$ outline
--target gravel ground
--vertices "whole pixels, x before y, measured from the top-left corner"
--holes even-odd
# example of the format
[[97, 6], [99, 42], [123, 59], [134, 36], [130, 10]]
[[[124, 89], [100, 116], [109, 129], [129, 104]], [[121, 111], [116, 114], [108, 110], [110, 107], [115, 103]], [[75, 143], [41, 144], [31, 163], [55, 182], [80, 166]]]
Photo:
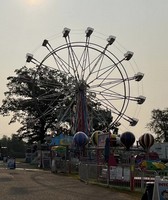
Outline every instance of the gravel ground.
[[14, 170], [7, 169], [1, 162], [0, 173], [0, 195], [1, 199], [8, 200], [68, 200], [104, 200], [102, 199], [111, 200], [113, 199], [118, 200], [140, 200], [140, 196], [130, 192], [114, 190], [115, 189], [106, 188], [95, 185], [90, 184], [86, 184], [73, 177], [63, 175], [59, 175], [51, 173], [50, 171], [46, 171], [37, 169], [30, 169], [30, 167], [26, 167], [26, 164], [17, 164], [17, 168]]

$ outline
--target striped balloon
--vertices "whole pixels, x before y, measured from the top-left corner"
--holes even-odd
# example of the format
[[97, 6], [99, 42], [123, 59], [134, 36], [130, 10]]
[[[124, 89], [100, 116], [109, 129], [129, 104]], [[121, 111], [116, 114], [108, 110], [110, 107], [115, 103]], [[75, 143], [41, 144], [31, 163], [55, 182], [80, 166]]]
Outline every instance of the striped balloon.
[[93, 145], [97, 146], [98, 144], [98, 135], [103, 134], [103, 132], [99, 130], [98, 130], [94, 132], [93, 133], [91, 136], [91, 140], [93, 144]]
[[139, 139], [139, 143], [147, 152], [150, 148], [154, 143], [154, 138], [152, 134], [146, 133], [142, 135]]

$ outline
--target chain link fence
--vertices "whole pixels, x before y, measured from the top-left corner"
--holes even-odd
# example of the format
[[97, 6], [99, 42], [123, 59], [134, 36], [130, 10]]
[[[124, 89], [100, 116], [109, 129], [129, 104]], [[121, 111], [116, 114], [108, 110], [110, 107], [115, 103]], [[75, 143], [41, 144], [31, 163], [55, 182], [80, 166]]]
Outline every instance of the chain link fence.
[[107, 165], [99, 165], [95, 164], [83, 163], [81, 162], [79, 165], [79, 174], [80, 180], [81, 180], [87, 183], [99, 183], [107, 185], [107, 186], [120, 187], [126, 188], [133, 191], [133, 190], [140, 191], [144, 192], [146, 185], [147, 182], [154, 182], [155, 176], [158, 175], [162, 177], [168, 175], [168, 171], [163, 171], [165, 170], [159, 171], [151, 171], [153, 170], [145, 171], [141, 171], [141, 170], [137, 168], [131, 169], [133, 167], [130, 165], [121, 165], [108, 167]]

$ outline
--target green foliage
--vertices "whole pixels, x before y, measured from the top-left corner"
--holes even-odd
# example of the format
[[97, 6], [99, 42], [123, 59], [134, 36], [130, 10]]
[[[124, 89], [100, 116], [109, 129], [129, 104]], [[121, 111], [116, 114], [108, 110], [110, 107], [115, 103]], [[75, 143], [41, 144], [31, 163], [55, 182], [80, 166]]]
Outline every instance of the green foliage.
[[[15, 123], [17, 120], [21, 125], [17, 132], [19, 138], [26, 138], [29, 143], [32, 143], [40, 141], [43, 143], [48, 129], [58, 129], [58, 122], [72, 122], [72, 114], [73, 107], [76, 103], [76, 91], [78, 86], [74, 78], [69, 75], [57, 70], [50, 68], [46, 66], [38, 66], [35, 68], [28, 68], [25, 66], [20, 69], [15, 70], [16, 75], [8, 77], [8, 82], [7, 86], [9, 90], [5, 92], [5, 98], [2, 102], [2, 106], [0, 108], [0, 114], [4, 116], [8, 116], [12, 111], [13, 115], [9, 123]], [[88, 110], [89, 110], [89, 116], [92, 121], [92, 126], [94, 130], [103, 129], [109, 125], [112, 120], [111, 111], [103, 109], [99, 107], [100, 102], [95, 102], [93, 98], [90, 102]]]
[[167, 108], [163, 110], [157, 109], [152, 110], [151, 121], [147, 124], [147, 128], [149, 128], [149, 130], [153, 131], [157, 136], [156, 140], [161, 141], [163, 141], [168, 142], [168, 108]]
[[30, 68], [30, 69], [24, 66], [20, 69], [15, 70], [16, 76], [8, 77], [8, 85], [7, 83], [8, 90], [5, 94], [5, 98], [2, 103], [0, 110], [0, 114], [4, 116], [9, 115], [12, 111], [13, 115], [9, 123], [15, 123], [17, 120], [23, 126], [17, 131], [19, 136], [22, 138], [27, 138], [30, 143], [32, 143], [35, 141], [39, 141], [43, 142], [45, 137], [46, 132], [48, 128], [51, 128], [51, 126], [55, 126], [56, 122], [59, 121], [60, 116], [56, 115], [55, 109], [57, 110], [57, 114], [62, 112], [63, 113], [66, 109], [66, 104], [69, 104], [70, 99], [63, 101], [65, 98], [66, 92], [71, 86], [72, 82], [70, 82], [66, 75], [62, 73], [55, 70], [49, 69], [48, 67]]
[[11, 138], [4, 135], [0, 140], [1, 150], [2, 157], [3, 156], [10, 156], [19, 158], [20, 157], [24, 158], [25, 156], [26, 143], [22, 140], [15, 134], [13, 134]]

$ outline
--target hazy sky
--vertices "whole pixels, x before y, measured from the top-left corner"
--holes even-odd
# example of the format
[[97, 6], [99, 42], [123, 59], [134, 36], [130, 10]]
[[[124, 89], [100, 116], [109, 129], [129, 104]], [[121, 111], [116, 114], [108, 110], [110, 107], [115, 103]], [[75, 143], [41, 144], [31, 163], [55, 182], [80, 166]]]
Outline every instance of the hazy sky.
[[[77, 29], [84, 30], [88, 27], [92, 27], [97, 31], [107, 35], [116, 35], [117, 41], [127, 49], [134, 52], [134, 59], [138, 67], [145, 75], [143, 82], [143, 95], [147, 98], [145, 103], [141, 107], [141, 111], [138, 117], [140, 122], [131, 130], [137, 138], [144, 133], [149, 131], [144, 128], [150, 119], [152, 110], [157, 108], [162, 109], [168, 107], [168, 56], [168, 0], [81, 0], [0, 0], [0, 78], [1, 82], [0, 103], [4, 97], [4, 92], [6, 91], [7, 77], [14, 74], [14, 70], [22, 67], [25, 63], [25, 57], [26, 53], [33, 51], [45, 38], [49, 38], [57, 33], [61, 33], [64, 27], [68, 27], [72, 29]], [[15, 124], [8, 126], [9, 118], [0, 116], [0, 137], [3, 135], [10, 135], [16, 131], [19, 125]]]

